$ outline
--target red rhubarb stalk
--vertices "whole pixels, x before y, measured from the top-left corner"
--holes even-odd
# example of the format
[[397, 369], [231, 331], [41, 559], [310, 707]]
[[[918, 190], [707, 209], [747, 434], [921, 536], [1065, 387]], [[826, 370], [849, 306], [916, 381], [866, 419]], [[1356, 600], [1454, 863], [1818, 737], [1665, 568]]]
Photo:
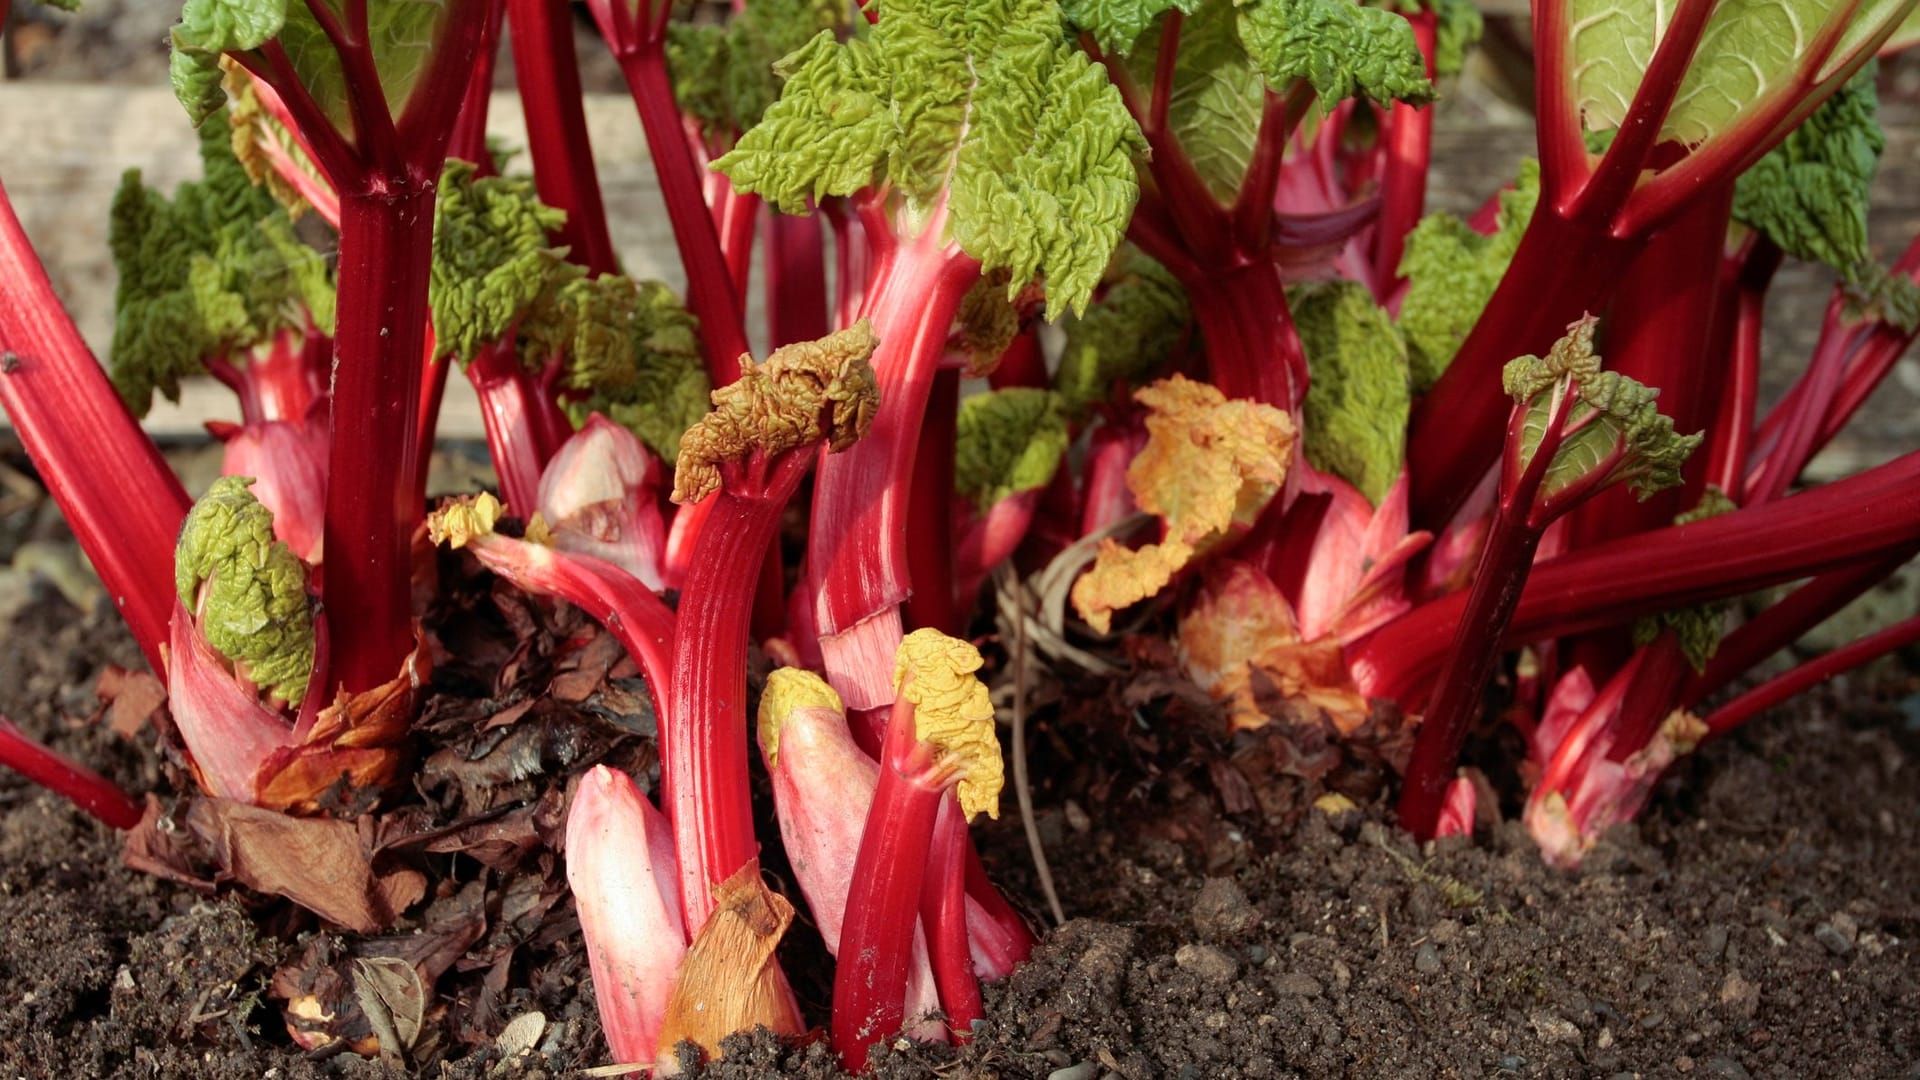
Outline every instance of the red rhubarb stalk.
[[696, 935], [714, 909], [714, 890], [756, 857], [747, 769], [746, 672], [752, 602], [763, 558], [777, 533], [780, 518], [822, 444], [841, 451], [863, 435], [871, 423], [876, 400], [869, 358], [876, 344], [868, 325], [862, 323], [824, 339], [778, 350], [734, 384], [714, 391], [714, 411], [682, 439], [673, 499], [684, 506], [712, 496], [681, 593], [669, 692], [661, 736], [663, 800], [674, 826], [688, 926]]
[[673, 6], [665, 0], [641, 0], [637, 6], [627, 0], [589, 0], [588, 6], [614, 52], [639, 113], [687, 280], [687, 307], [697, 316], [711, 384], [721, 388], [739, 377], [739, 358], [749, 352], [739, 299], [718, 232], [703, 195], [703, 172], [695, 160], [675, 101], [665, 55], [666, 29]]
[[1653, 392], [1615, 372], [1603, 372], [1591, 345], [1597, 321], [1589, 317], [1574, 324], [1545, 358], [1523, 357], [1506, 366], [1503, 381], [1511, 402], [1494, 519], [1455, 628], [1451, 663], [1443, 672], [1422, 719], [1398, 808], [1402, 825], [1422, 839], [1433, 837], [1460, 749], [1481, 708], [1481, 697], [1501, 651], [1500, 642], [1518, 607], [1535, 552], [1547, 527], [1609, 487], [1626, 481], [1644, 497], [1680, 483], [1680, 467], [1700, 438], [1675, 436], [1670, 420], [1653, 409]]
[[65, 798], [86, 813], [114, 829], [127, 830], [138, 824], [142, 816], [140, 806], [121, 788], [82, 765], [30, 739], [5, 716], [0, 716], [0, 765], [12, 769], [30, 782]]
[[0, 402], [29, 456], [36, 462], [54, 500], [155, 672], [164, 670], [161, 657], [173, 606], [173, 550], [190, 501], [153, 443], [138, 426], [61, 305], [4, 192], [0, 189], [0, 310]]
[[[835, 979], [831, 1038], [848, 1069], [864, 1070], [870, 1045], [899, 1031], [902, 1021], [916, 915], [930, 879], [942, 882], [934, 888], [937, 905], [951, 890], [940, 877], [960, 870], [959, 845], [943, 840], [947, 850], [937, 865], [928, 865], [941, 808], [957, 794], [960, 821], [983, 810], [996, 814], [1002, 771], [988, 691], [973, 673], [983, 664], [973, 646], [930, 630], [920, 630], [903, 640], [896, 665], [897, 697], [888, 723], [878, 785], [854, 868]], [[949, 1001], [944, 991], [941, 1000], [950, 1013], [965, 1002]], [[935, 959], [936, 979], [943, 962]]]
[[540, 201], [567, 213], [566, 222], [555, 234], [554, 243], [568, 248], [569, 258], [595, 275], [620, 271], [609, 232], [583, 109], [582, 93], [569, 0], [506, 0], [516, 79], [527, 123], [528, 146]]
[[1713, 735], [1725, 734], [1754, 716], [1835, 676], [1879, 657], [1920, 642], [1920, 616], [1914, 616], [1808, 662], [1745, 693], [1708, 715], [1705, 722]]
[[[1541, 562], [1531, 574], [1501, 644], [1509, 648], [1535, 641], [1628, 622], [1641, 616], [1725, 598], [1812, 575], [1908, 547], [1920, 529], [1920, 451], [1847, 478], [1790, 497], [1703, 520], [1642, 533]], [[1454, 593], [1415, 608], [1347, 650], [1350, 671], [1364, 694], [1408, 701], [1430, 679], [1443, 657], [1466, 604], [1466, 594]]]

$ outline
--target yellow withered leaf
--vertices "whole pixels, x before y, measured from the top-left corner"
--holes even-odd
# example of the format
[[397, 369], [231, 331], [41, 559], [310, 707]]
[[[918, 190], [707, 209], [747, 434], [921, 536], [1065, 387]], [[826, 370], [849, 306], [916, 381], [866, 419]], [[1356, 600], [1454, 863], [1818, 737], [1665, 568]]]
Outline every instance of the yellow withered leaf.
[[981, 811], [998, 818], [998, 798], [1003, 785], [1003, 765], [988, 688], [975, 674], [985, 663], [972, 643], [923, 628], [906, 636], [897, 653], [894, 682], [900, 697], [914, 705], [916, 737], [922, 742], [935, 745], [959, 764], [961, 774], [957, 794], [963, 811], [969, 819]]
[[1071, 597], [1078, 612], [1098, 633], [1110, 630], [1113, 612], [1159, 593], [1186, 564], [1237, 528], [1249, 527], [1283, 484], [1294, 450], [1296, 430], [1287, 412], [1253, 401], [1229, 399], [1214, 387], [1176, 375], [1139, 390], [1134, 398], [1147, 408], [1148, 443], [1127, 469], [1127, 484], [1140, 508], [1163, 519], [1162, 540], [1133, 550], [1111, 542], [1102, 546], [1094, 565], [1075, 584]]

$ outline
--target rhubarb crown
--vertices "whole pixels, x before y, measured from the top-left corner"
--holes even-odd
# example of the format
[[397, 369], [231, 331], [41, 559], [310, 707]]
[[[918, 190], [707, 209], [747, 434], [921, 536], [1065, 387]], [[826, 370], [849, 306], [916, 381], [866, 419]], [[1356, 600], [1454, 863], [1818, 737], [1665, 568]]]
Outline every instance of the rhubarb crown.
[[906, 636], [897, 653], [894, 678], [897, 692], [914, 706], [916, 740], [933, 745], [959, 774], [957, 793], [962, 810], [969, 819], [983, 811], [991, 817], [998, 818], [998, 799], [1003, 783], [1003, 764], [994, 724], [994, 712], [988, 689], [975, 674], [984, 664], [974, 645], [931, 629], [921, 629]]
[[824, 442], [833, 453], [848, 448], [869, 429], [878, 406], [878, 386], [869, 359], [878, 341], [865, 319], [818, 340], [784, 346], [759, 363], [744, 355], [740, 380], [712, 392], [713, 411], [683, 435], [672, 497], [677, 504], [696, 502], [722, 487], [721, 464], [746, 459], [757, 451], [769, 458]]
[[297, 706], [306, 696], [313, 661], [314, 617], [307, 589], [307, 568], [284, 543], [274, 539], [273, 516], [249, 491], [253, 478], [228, 476], [217, 479], [186, 516], [176, 548], [176, 590], [209, 645], [243, 670], [243, 674], [278, 703]]

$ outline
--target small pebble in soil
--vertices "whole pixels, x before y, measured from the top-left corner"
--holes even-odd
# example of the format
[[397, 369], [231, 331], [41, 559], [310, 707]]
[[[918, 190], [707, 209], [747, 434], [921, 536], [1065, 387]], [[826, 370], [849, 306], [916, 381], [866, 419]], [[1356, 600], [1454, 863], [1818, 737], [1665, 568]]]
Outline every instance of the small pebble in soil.
[[1701, 1065], [1701, 1075], [1718, 1080], [1751, 1080], [1751, 1075], [1747, 1069], [1737, 1061], [1729, 1057], [1717, 1056], [1705, 1060]]
[[1720, 1004], [1736, 1015], [1750, 1020], [1759, 1008], [1760, 988], [1745, 977], [1737, 968], [1727, 974], [1717, 994]]
[[1709, 927], [1703, 937], [1701, 960], [1717, 960], [1725, 953], [1728, 943], [1729, 933], [1728, 928], [1723, 925], [1714, 925]]
[[1836, 913], [1826, 922], [1821, 923], [1814, 932], [1814, 938], [1835, 956], [1845, 956], [1852, 952], [1858, 936], [1858, 925], [1852, 918], [1843, 913]]
[[1188, 943], [1179, 947], [1174, 958], [1178, 967], [1207, 982], [1223, 983], [1230, 982], [1238, 973], [1239, 965], [1232, 955], [1215, 946], [1196, 943]]
[[1322, 987], [1319, 981], [1310, 975], [1295, 972], [1280, 974], [1274, 978], [1273, 986], [1276, 992], [1290, 995], [1312, 997], [1322, 994]]
[[1419, 946], [1415, 953], [1414, 960], [1414, 967], [1417, 973], [1430, 976], [1439, 974], [1442, 970], [1442, 963], [1437, 949], [1431, 942]]
[[1092, 1080], [1098, 1070], [1094, 1062], [1084, 1062], [1054, 1070], [1048, 1074], [1048, 1080]]

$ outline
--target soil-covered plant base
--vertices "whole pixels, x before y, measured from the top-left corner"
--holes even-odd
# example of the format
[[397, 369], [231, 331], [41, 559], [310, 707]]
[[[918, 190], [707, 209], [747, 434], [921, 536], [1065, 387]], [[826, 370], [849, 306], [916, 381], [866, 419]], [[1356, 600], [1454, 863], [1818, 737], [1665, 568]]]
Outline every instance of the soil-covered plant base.
[[[1182, 1078], [1243, 1077], [1920, 1077], [1920, 809], [1915, 806], [1916, 686], [1911, 678], [1809, 699], [1704, 752], [1665, 785], [1639, 824], [1609, 833], [1576, 874], [1545, 868], [1527, 835], [1511, 823], [1423, 851], [1391, 826], [1384, 796], [1343, 815], [1305, 808], [1322, 783], [1364, 793], [1365, 770], [1273, 768], [1273, 740], [1214, 741], [1109, 721], [1102, 731], [1042, 711], [1031, 736], [1051, 775], [1074, 779], [1034, 793], [1068, 923], [1049, 933], [1031, 963], [987, 995], [988, 1021], [970, 1047], [880, 1052], [880, 1077]], [[121, 841], [59, 802], [0, 777], [0, 1075], [38, 1077], [562, 1076], [606, 1061], [566, 896], [533, 914], [545, 891], [510, 884], [545, 872], [486, 873], [458, 853], [395, 934], [411, 935], [426, 911], [457, 911], [459, 881], [485, 881], [475, 944], [449, 965], [404, 1062], [294, 1046], [270, 989], [276, 971], [365, 944], [229, 888], [207, 894], [124, 868]], [[117, 736], [108, 715], [83, 726], [107, 664], [138, 669], [138, 655], [109, 611], [86, 617], [49, 595], [19, 613], [0, 659], [0, 712], [136, 790], [168, 789], [180, 776], [155, 753], [152, 726]], [[553, 771], [521, 792], [558, 787], [579, 757], [645, 755], [603, 698], [588, 697], [572, 719], [547, 711], [538, 757]], [[740, 1038], [701, 1076], [839, 1075], [824, 1045], [789, 1047]], [[1007, 819], [982, 835], [989, 864], [1020, 901], [1041, 905], [1012, 805]], [[789, 949], [796, 985], [817, 1020], [832, 979], [810, 929], [800, 926]], [[536, 664], [553, 643], [494, 655], [501, 665]], [[459, 716], [457, 682], [427, 716]], [[499, 688], [465, 686], [468, 702]], [[442, 724], [442, 749], [463, 743]]]

